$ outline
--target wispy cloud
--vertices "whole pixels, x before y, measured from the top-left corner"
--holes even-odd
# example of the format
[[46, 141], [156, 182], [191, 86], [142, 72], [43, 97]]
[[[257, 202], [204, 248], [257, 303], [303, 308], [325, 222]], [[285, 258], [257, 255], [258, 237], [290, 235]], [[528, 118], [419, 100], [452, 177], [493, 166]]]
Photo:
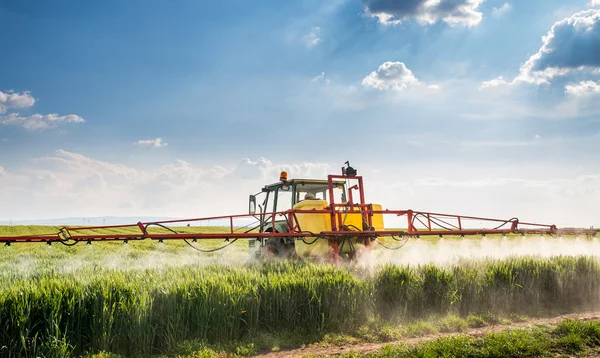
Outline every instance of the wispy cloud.
[[14, 125], [19, 126], [31, 131], [51, 129], [67, 123], [84, 123], [85, 121], [83, 118], [73, 114], [69, 115], [61, 116], [57, 114], [50, 114], [46, 115], [36, 114], [29, 116], [22, 116], [16, 113], [12, 113], [8, 115], [0, 118], [0, 124], [7, 125]]
[[509, 3], [505, 3], [500, 7], [499, 8], [495, 7], [494, 6], [492, 12], [494, 16], [499, 17], [507, 13], [511, 10], [511, 6]]
[[168, 143], [163, 141], [163, 139], [159, 137], [155, 139], [139, 140], [138, 141], [133, 143], [135, 145], [141, 147], [155, 147], [157, 148], [164, 147], [168, 146]]
[[499, 76], [498, 78], [491, 80], [482, 82], [479, 87], [479, 90], [484, 90], [489, 88], [496, 87], [509, 84], [503, 77], [504, 76]]
[[320, 36], [321, 28], [319, 27], [313, 27], [309, 33], [305, 34], [302, 38], [303, 41], [308, 48], [310, 48], [314, 47], [318, 45], [322, 42], [322, 40]]
[[325, 82], [323, 83], [328, 84], [332, 81], [329, 80], [331, 79], [325, 78], [325, 72], [322, 72], [321, 74], [317, 76], [312, 79], [311, 78], [311, 82]]

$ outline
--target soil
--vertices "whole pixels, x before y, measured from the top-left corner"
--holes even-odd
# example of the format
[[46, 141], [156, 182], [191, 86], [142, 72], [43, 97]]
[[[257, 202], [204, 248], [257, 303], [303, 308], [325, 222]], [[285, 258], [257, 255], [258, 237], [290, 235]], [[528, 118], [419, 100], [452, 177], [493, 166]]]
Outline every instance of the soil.
[[361, 343], [353, 345], [341, 346], [309, 346], [296, 349], [284, 350], [256, 355], [255, 357], [265, 358], [315, 356], [326, 357], [338, 355], [351, 352], [357, 352], [366, 354], [378, 352], [383, 346], [391, 344], [417, 344], [421, 342], [449, 336], [462, 335], [467, 335], [475, 337], [481, 336], [490, 333], [497, 332], [508, 329], [534, 327], [540, 325], [556, 325], [561, 321], [567, 319], [571, 319], [584, 321], [589, 320], [600, 320], [600, 312], [589, 312], [585, 313], [568, 314], [546, 318], [532, 319], [525, 322], [521, 322], [502, 325], [502, 324], [470, 329], [459, 333], [441, 333], [380, 343]]

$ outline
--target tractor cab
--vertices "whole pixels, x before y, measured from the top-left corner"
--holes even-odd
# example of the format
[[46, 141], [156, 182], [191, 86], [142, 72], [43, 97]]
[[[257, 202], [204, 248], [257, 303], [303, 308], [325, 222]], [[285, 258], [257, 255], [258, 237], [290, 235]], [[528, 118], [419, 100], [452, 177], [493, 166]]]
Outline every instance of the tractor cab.
[[[304, 200], [321, 200], [330, 201], [328, 181], [315, 179], [297, 179], [287, 180], [287, 175], [282, 175], [282, 181], [273, 184], [267, 185], [258, 194], [250, 195], [249, 202], [249, 213], [260, 217], [264, 227], [261, 227], [261, 232], [287, 232], [287, 224], [285, 220], [278, 220], [275, 218], [276, 227], [273, 231], [272, 218], [273, 213], [278, 213], [292, 209], [298, 203]], [[345, 181], [333, 181], [333, 194], [336, 202], [345, 202]]]
[[[329, 187], [328, 180], [308, 179], [295, 179], [287, 180], [287, 172], [281, 172], [280, 181], [266, 186], [258, 193], [249, 197], [249, 213], [256, 216], [259, 220], [259, 232], [270, 232], [285, 233], [289, 232], [288, 223], [285, 216], [278, 215], [278, 213], [293, 209], [296, 204], [305, 200], [322, 200], [330, 202]], [[280, 255], [284, 252], [294, 251], [294, 238], [270, 238], [260, 246], [265, 247], [273, 253]], [[333, 181], [333, 198], [337, 203], [346, 201], [345, 187], [347, 182], [339, 180]], [[250, 248], [257, 246], [257, 242], [250, 240]]]

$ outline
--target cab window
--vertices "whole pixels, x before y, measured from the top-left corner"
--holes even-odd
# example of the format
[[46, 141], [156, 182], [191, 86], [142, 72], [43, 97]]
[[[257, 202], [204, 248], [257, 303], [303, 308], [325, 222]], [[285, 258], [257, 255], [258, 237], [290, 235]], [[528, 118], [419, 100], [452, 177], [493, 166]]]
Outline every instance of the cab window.
[[292, 190], [291, 186], [286, 186], [288, 187], [283, 186], [278, 188], [275, 192], [277, 199], [277, 206], [276, 211], [280, 212], [292, 209]]

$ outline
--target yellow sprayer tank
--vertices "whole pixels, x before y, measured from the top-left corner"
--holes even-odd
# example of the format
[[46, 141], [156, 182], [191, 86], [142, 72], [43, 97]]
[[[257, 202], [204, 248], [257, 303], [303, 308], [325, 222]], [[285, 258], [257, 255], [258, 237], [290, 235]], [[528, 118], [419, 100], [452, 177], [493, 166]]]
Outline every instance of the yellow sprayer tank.
[[[298, 239], [295, 243], [295, 248], [296, 252], [302, 259], [311, 261], [324, 259], [328, 257], [329, 249], [329, 242], [325, 239], [319, 239], [315, 241], [316, 237], [308, 237], [303, 241]], [[302, 231], [309, 231], [315, 234], [327, 231], [331, 231], [331, 221], [329, 213], [297, 213], [296, 217]], [[350, 230], [363, 230], [363, 221], [361, 213], [342, 213], [342, 225], [348, 226]], [[324, 200], [305, 200], [294, 205], [293, 209], [298, 210], [323, 210], [330, 204]], [[345, 243], [341, 250], [341, 254], [347, 254], [352, 253], [353, 249], [360, 250], [364, 245], [360, 239], [360, 243], [353, 239], [352, 245]], [[383, 214], [377, 214], [373, 216], [372, 221], [375, 230], [383, 230]], [[381, 210], [381, 205], [373, 204], [373, 210]], [[379, 245], [372, 243], [371, 248], [376, 249]], [[383, 237], [378, 240], [383, 243]]]

